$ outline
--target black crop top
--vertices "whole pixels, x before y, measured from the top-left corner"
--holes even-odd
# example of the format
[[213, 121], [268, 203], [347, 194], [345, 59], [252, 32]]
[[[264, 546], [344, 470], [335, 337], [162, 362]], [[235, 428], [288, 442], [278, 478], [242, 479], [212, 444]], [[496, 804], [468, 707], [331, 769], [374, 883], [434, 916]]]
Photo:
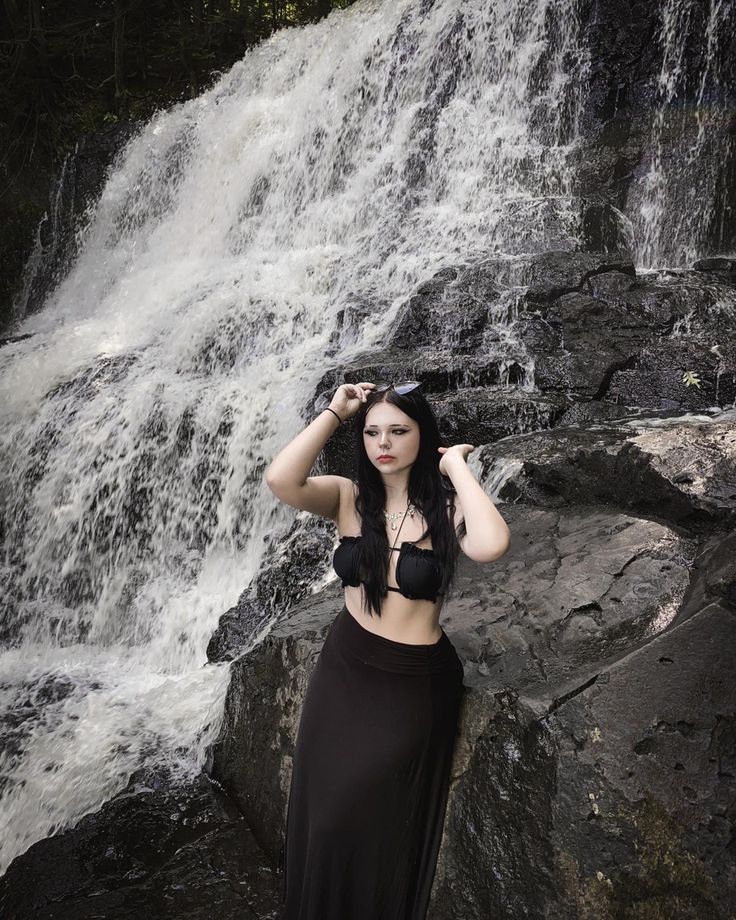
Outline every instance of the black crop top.
[[[403, 541], [400, 548], [390, 547], [399, 554], [395, 572], [398, 588], [388, 585], [388, 590], [398, 592], [410, 599], [423, 599], [433, 601], [445, 592], [439, 591], [443, 579], [442, 568], [432, 549], [422, 549], [409, 542]], [[360, 586], [359, 565], [362, 536], [343, 536], [334, 554], [333, 567], [342, 581], [342, 586]]]

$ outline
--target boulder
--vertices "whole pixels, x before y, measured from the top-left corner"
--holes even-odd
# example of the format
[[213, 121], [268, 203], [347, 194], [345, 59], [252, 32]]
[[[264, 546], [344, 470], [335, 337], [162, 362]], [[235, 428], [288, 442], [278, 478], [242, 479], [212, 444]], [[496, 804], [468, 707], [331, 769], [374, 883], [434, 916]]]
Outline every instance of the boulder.
[[[715, 769], [710, 746], [716, 737], [721, 759], [731, 757], [736, 700], [728, 662], [735, 649], [736, 572], [732, 559], [736, 489], [732, 489], [736, 443], [731, 419], [637, 418], [507, 437], [472, 454], [479, 480], [512, 503], [499, 506], [513, 534], [509, 552], [489, 566], [460, 557], [457, 585], [443, 607], [442, 624], [464, 664], [466, 688], [445, 828], [429, 915], [437, 920], [514, 916], [610, 918], [629, 916], [644, 902], [657, 916], [721, 918], [736, 896], [736, 877], [728, 855], [735, 785], [729, 767]], [[230, 791], [269, 859], [281, 865], [293, 750], [303, 698], [325, 636], [343, 601], [339, 582], [295, 603], [257, 646], [234, 660], [221, 735], [213, 750], [212, 774]], [[695, 802], [696, 824], [687, 820]]]

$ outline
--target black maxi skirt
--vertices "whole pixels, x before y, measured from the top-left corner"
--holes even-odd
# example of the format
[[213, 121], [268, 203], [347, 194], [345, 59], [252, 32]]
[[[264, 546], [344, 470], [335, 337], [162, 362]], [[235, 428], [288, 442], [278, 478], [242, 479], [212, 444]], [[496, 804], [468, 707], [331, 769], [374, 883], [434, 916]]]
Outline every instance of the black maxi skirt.
[[306, 691], [297, 734], [288, 806], [280, 920], [425, 920], [443, 830], [451, 767], [463, 688], [463, 667], [446, 633], [434, 644], [416, 645], [391, 640], [364, 629], [344, 605], [331, 625]]

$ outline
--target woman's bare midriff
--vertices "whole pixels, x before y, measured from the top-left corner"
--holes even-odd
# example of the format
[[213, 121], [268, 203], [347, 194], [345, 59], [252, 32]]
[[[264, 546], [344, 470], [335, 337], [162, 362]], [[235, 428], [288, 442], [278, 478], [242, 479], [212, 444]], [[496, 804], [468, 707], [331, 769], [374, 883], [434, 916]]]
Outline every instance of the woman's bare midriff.
[[[409, 599], [397, 592], [389, 592], [382, 602], [380, 617], [370, 612], [366, 605], [363, 585], [344, 587], [345, 607], [355, 620], [367, 630], [390, 640], [416, 645], [435, 644], [443, 636], [439, 624], [439, 616], [443, 601], [441, 597], [436, 601]], [[339, 536], [361, 534], [360, 519], [355, 511], [354, 495], [346, 496], [345, 509], [341, 506], [338, 524]], [[400, 547], [402, 541], [418, 541], [426, 526], [422, 516], [417, 514], [414, 520], [406, 516], [395, 546]], [[389, 556], [388, 585], [398, 587], [394, 571], [399, 553], [392, 550]], [[387, 535], [391, 547], [398, 533], [387, 526]], [[425, 539], [419, 548], [431, 549], [431, 542]]]
[[442, 634], [439, 624], [439, 613], [442, 603], [423, 600], [411, 600], [392, 592], [383, 600], [380, 617], [370, 614], [364, 604], [364, 594], [362, 586], [346, 586], [345, 591], [345, 605], [349, 613], [367, 630], [388, 639], [399, 642], [420, 645], [437, 643]]

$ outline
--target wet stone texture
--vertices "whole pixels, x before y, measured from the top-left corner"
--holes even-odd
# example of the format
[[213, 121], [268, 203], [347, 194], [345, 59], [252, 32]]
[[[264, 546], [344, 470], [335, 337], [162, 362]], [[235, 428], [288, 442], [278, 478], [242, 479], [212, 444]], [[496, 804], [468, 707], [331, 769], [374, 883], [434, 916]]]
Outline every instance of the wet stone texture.
[[100, 810], [81, 819], [74, 828], [37, 842], [13, 861], [0, 882], [0, 916], [5, 920], [76, 920], [83, 917], [111, 920], [186, 920], [190, 918], [275, 919], [278, 876], [253, 837], [233, 800], [204, 773], [185, 785], [174, 783], [165, 773], [144, 772], [132, 776], [127, 788], [102, 806]]

